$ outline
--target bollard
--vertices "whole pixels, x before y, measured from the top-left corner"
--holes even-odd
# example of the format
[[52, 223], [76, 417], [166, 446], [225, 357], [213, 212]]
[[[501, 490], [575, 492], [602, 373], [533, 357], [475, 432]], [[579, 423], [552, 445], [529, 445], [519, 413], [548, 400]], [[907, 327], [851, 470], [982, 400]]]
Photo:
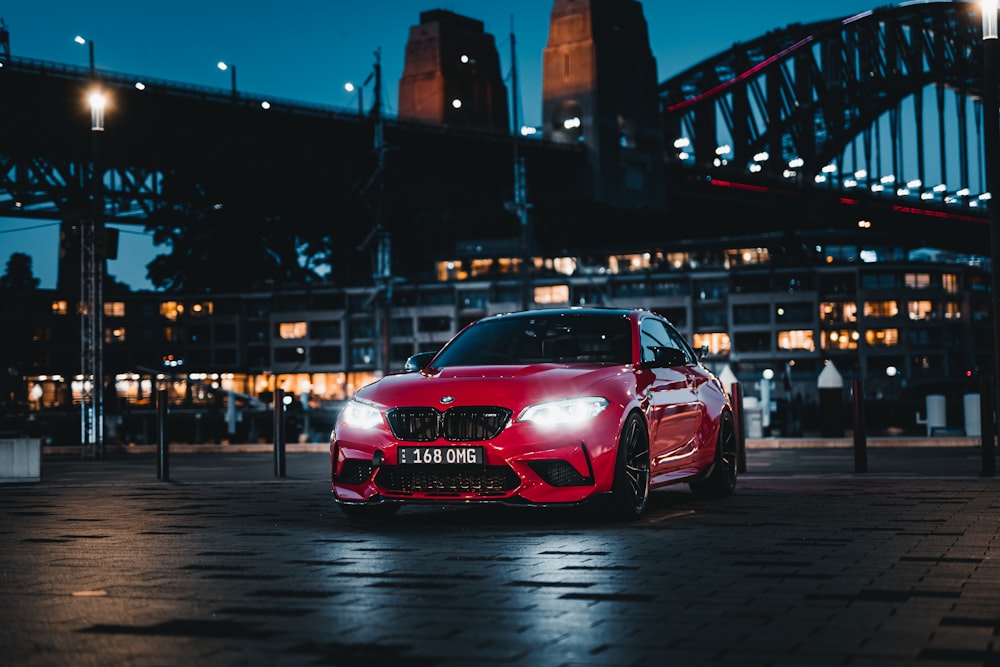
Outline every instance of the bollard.
[[158, 434], [157, 441], [157, 478], [162, 481], [169, 481], [169, 443], [166, 437], [167, 405], [167, 390], [162, 388], [157, 390], [156, 395], [156, 407], [157, 429]]
[[284, 401], [284, 391], [280, 388], [275, 390], [274, 395], [274, 415], [273, 419], [274, 425], [274, 476], [281, 478], [285, 477], [285, 446]]
[[997, 425], [994, 417], [995, 409], [995, 403], [993, 383], [993, 378], [985, 374], [980, 377], [980, 412], [981, 434], [981, 476], [988, 477], [994, 476], [996, 467], [995, 440]]
[[747, 467], [746, 452], [746, 442], [745, 421], [741, 386], [737, 381], [731, 384], [732, 401], [734, 413], [734, 419], [737, 435], [737, 472], [741, 474], [746, 472]]
[[863, 384], [860, 379], [855, 379], [852, 386], [853, 398], [854, 438], [854, 461], [856, 473], [863, 473], [868, 471], [867, 458], [867, 439], [865, 426]]

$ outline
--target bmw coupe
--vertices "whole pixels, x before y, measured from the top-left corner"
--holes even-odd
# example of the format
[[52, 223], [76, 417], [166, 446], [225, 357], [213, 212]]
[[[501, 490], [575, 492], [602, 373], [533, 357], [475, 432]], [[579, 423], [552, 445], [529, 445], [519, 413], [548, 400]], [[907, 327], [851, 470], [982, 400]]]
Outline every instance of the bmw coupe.
[[468, 325], [438, 351], [415, 355], [407, 361], [408, 371], [390, 374], [356, 392], [339, 414], [330, 442], [332, 490], [336, 502], [349, 516], [389, 516], [405, 503], [428, 502], [436, 504], [492, 502], [538, 506], [578, 504], [600, 499], [622, 517], [636, 517], [645, 511], [652, 488], [686, 482], [697, 496], [718, 497], [733, 494], [737, 482], [737, 436], [728, 391], [670, 322], [654, 312], [638, 309], [567, 308], [525, 311], [486, 317]]

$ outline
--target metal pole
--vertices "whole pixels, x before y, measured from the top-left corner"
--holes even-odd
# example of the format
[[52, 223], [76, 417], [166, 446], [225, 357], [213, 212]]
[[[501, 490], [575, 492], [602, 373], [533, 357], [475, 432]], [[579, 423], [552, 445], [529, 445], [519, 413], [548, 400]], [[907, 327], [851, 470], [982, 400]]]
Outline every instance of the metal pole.
[[852, 386], [853, 400], [854, 430], [854, 464], [856, 473], [864, 473], [868, 471], [867, 456], [867, 439], [865, 423], [863, 384], [861, 379], [855, 379]]
[[[986, 184], [991, 196], [1000, 194], [1000, 133], [1000, 100], [997, 95], [998, 40], [996, 33], [996, 3], [983, 3], [983, 30], [984, 84], [983, 93]], [[994, 345], [994, 381], [1000, 381], [1000, 205], [991, 198], [987, 203], [990, 227], [992, 310]], [[992, 437], [987, 439], [984, 431], [983, 438], [983, 475], [993, 475], [995, 471], [995, 445]], [[1000, 394], [994, 387], [992, 409], [1000, 416], [1000, 408], [997, 404]], [[992, 23], [992, 28], [987, 30], [987, 23]], [[993, 16], [987, 16], [986, 11], [993, 12]]]
[[983, 374], [980, 379], [980, 414], [981, 436], [981, 451], [982, 459], [981, 472], [982, 476], [993, 476], [995, 472], [995, 456], [994, 441], [996, 433], [996, 425], [993, 418], [993, 411], [994, 399], [993, 395], [994, 381], [988, 374]]
[[284, 391], [277, 387], [274, 392], [273, 420], [274, 430], [274, 476], [281, 478], [285, 477], [285, 440], [284, 407]]
[[157, 478], [162, 481], [169, 481], [169, 444], [166, 437], [167, 405], [167, 389], [159, 388], [156, 393], [157, 441]]
[[731, 387], [733, 409], [734, 411], [734, 419], [737, 432], [737, 472], [741, 474], [747, 472], [746, 447], [745, 414], [743, 407], [743, 397], [740, 383], [734, 382]]

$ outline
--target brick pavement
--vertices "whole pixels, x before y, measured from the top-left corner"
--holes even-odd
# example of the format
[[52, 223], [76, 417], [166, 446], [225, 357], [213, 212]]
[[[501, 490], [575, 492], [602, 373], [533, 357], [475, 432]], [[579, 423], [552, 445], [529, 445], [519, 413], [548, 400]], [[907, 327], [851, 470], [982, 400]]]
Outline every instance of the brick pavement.
[[46, 461], [42, 484], [0, 485], [0, 631], [6, 664], [19, 665], [363, 665], [463, 666], [772, 665], [949, 666], [1000, 665], [1000, 480], [979, 477], [969, 452], [954, 453], [952, 470], [927, 453], [913, 469], [855, 475], [842, 470], [851, 453], [829, 452], [754, 455], [733, 499], [699, 503], [682, 487], [655, 494], [648, 517], [622, 525], [576, 510], [515, 510], [499, 508], [406, 508], [387, 523], [351, 523], [330, 502], [324, 455], [289, 453], [287, 478], [275, 479], [268, 454], [176, 457], [170, 483], [155, 480], [155, 460], [136, 456], [98, 462]]

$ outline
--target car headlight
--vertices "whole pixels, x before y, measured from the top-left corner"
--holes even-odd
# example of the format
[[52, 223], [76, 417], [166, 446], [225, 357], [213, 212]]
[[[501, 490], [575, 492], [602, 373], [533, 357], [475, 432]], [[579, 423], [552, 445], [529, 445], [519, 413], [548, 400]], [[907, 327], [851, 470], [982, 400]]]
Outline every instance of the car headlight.
[[523, 421], [532, 422], [541, 426], [552, 426], [570, 424], [576, 424], [591, 419], [599, 414], [608, 406], [609, 402], [604, 397], [591, 396], [541, 403], [530, 406], [523, 411], [517, 421]]
[[377, 409], [369, 405], [352, 400], [345, 407], [341, 415], [341, 423], [345, 425], [363, 429], [370, 429], [382, 424], [382, 415]]

